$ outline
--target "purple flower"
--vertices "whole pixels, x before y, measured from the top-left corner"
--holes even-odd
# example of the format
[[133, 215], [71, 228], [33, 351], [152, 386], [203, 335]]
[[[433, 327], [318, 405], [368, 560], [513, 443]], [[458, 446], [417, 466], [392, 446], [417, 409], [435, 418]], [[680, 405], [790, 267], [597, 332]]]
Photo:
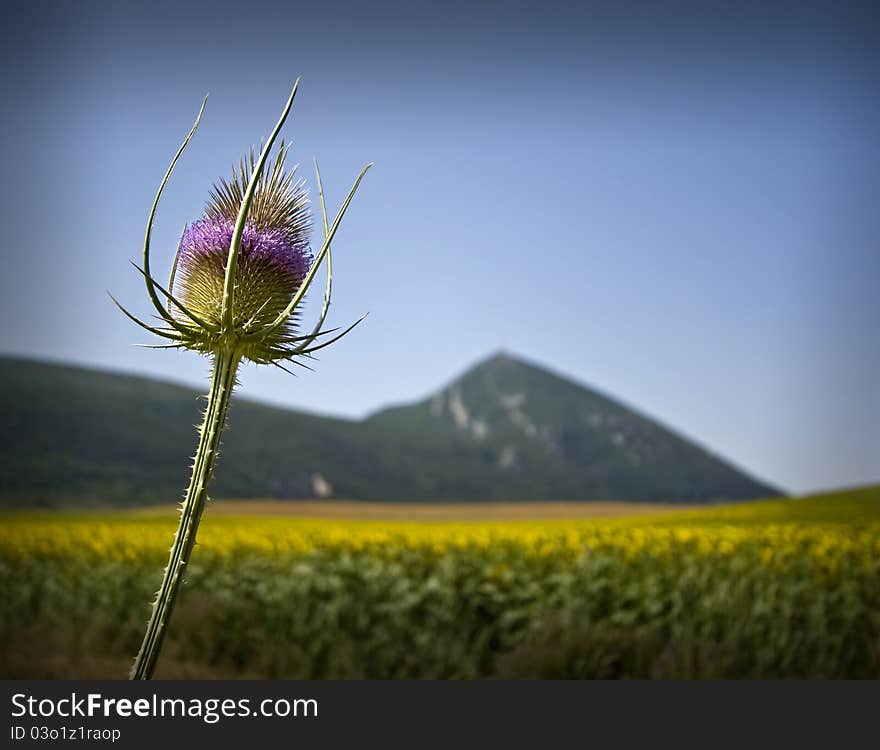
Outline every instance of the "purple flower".
[[[312, 259], [306, 244], [294, 244], [284, 229], [278, 228], [257, 229], [249, 222], [244, 229], [241, 242], [238, 273], [242, 273], [247, 266], [258, 265], [267, 273], [286, 279], [290, 286], [291, 296], [307, 272]], [[224, 271], [234, 228], [234, 219], [224, 219], [216, 220], [204, 218], [196, 221], [188, 227], [181, 241], [178, 260], [180, 271], [195, 270], [203, 264], [222, 266]]]
[[[294, 242], [284, 228], [258, 228], [249, 222], [244, 229], [237, 263], [235, 297], [235, 326], [245, 328], [269, 323], [285, 308], [303, 281], [312, 261], [307, 245]], [[226, 264], [234, 228], [234, 220], [201, 218], [188, 227], [182, 238], [178, 253], [178, 268], [174, 291], [188, 309], [208, 322], [220, 325]]]

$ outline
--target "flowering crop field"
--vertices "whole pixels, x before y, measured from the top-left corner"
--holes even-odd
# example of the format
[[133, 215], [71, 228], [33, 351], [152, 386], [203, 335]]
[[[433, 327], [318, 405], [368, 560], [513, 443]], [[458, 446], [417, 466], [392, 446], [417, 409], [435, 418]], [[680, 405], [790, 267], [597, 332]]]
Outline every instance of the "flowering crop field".
[[[745, 678], [826, 677], [880, 678], [880, 487], [835, 494], [615, 519], [418, 522], [272, 517], [206, 513], [181, 598], [174, 614], [156, 677], [382, 678], [581, 677]], [[175, 516], [161, 513], [5, 513], [0, 528], [0, 677], [125, 677], [140, 639], [175, 526]]]

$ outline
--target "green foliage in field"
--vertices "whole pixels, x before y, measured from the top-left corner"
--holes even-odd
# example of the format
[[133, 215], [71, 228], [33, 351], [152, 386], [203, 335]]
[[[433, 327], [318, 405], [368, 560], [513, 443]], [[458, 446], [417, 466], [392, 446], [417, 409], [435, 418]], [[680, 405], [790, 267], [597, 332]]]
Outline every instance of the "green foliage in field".
[[[209, 510], [158, 675], [336, 678], [622, 677], [880, 677], [880, 487], [801, 500], [767, 502], [652, 517], [598, 521], [481, 522], [420, 524], [212, 517]], [[3, 676], [123, 676], [139, 639], [174, 526], [173, 517], [121, 514], [99, 516], [8, 514], [0, 528], [0, 650]]]

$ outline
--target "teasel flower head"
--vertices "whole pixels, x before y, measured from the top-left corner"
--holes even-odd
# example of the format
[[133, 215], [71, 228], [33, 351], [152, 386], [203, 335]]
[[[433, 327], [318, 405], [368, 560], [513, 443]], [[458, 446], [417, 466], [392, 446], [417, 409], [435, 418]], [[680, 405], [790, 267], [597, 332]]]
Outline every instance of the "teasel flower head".
[[[313, 259], [309, 250], [310, 218], [309, 203], [304, 181], [295, 179], [295, 167], [288, 172], [283, 168], [288, 149], [282, 143], [271, 171], [265, 169], [260, 176], [241, 236], [237, 262], [232, 327], [244, 333], [270, 326], [289, 303], [305, 278]], [[247, 158], [243, 158], [229, 181], [221, 180], [214, 186], [203, 216], [185, 229], [177, 253], [177, 272], [170, 293], [178, 296], [185, 307], [200, 318], [219, 329], [223, 322], [223, 296], [226, 266], [237, 217], [249, 179], [255, 168], [256, 157], [252, 148]], [[242, 336], [243, 355], [254, 361], [265, 361], [263, 353], [268, 349], [281, 347], [296, 332], [294, 311], [281, 326], [257, 344]], [[188, 324], [187, 315], [177, 310], [174, 316], [184, 325]]]
[[[363, 169], [331, 224], [328, 220], [320, 172], [314, 164], [321, 215], [322, 242], [313, 255], [310, 244], [312, 224], [309, 199], [305, 183], [286, 163], [289, 147], [282, 141], [273, 159], [269, 155], [293, 103], [299, 85], [298, 79], [276, 126], [258, 154], [252, 148], [227, 179], [220, 179], [213, 187], [203, 215], [184, 228], [166, 289], [153, 277], [150, 265], [150, 245], [153, 221], [161, 195], [176, 164], [198, 127], [207, 99], [203, 103], [193, 127], [173, 159], [160, 186], [149, 215], [143, 250], [143, 266], [136, 266], [145, 278], [147, 291], [162, 323], [156, 327], [137, 319], [114, 300], [128, 317], [168, 342], [159, 348], [186, 348], [207, 354], [233, 353], [243, 359], [282, 366], [282, 361], [303, 364], [301, 360], [342, 337], [364, 319], [360, 319], [343, 331], [323, 329], [332, 291], [331, 243], [344, 214], [370, 164]], [[322, 307], [310, 333], [299, 332], [300, 305], [322, 264], [326, 274]]]

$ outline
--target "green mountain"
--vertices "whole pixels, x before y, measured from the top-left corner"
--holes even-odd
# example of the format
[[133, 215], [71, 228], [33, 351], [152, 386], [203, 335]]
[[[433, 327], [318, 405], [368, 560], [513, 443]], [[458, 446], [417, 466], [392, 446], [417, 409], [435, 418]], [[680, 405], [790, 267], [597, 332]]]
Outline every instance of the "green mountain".
[[[241, 398], [235, 399], [213, 489], [217, 497], [305, 498], [318, 496], [391, 501], [553, 500], [611, 499], [700, 503], [771, 495], [777, 492], [664, 427], [609, 398], [541, 368], [509, 356], [497, 355], [476, 366], [433, 396], [416, 404], [386, 409], [360, 421], [336, 419], [267, 406]], [[8, 506], [128, 505], [173, 501], [181, 497], [196, 439], [193, 427], [199, 420], [202, 403], [194, 390], [145, 378], [0, 357], [0, 504]]]

